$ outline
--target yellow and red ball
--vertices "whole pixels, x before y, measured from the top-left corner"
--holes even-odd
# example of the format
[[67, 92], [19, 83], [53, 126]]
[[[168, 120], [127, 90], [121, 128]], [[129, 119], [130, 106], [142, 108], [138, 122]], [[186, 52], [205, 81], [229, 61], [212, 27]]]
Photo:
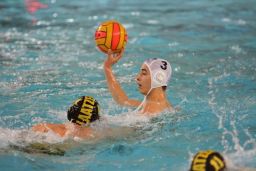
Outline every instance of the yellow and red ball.
[[110, 21], [103, 22], [97, 29], [95, 33], [95, 41], [97, 46], [99, 50], [105, 53], [107, 53], [110, 48], [114, 53], [118, 53], [125, 47], [127, 43], [128, 37], [126, 30], [120, 23], [114, 20], [110, 20]]

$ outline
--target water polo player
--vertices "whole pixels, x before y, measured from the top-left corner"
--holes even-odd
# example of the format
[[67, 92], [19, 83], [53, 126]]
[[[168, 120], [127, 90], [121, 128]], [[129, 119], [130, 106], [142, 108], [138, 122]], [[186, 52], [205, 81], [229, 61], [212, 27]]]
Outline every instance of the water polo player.
[[146, 60], [142, 65], [139, 73], [136, 78], [136, 83], [137, 81], [139, 91], [145, 96], [144, 100], [142, 102], [133, 99], [129, 99], [125, 93], [116, 79], [112, 71], [112, 66], [121, 59], [124, 51], [123, 49], [120, 54], [114, 54], [110, 49], [108, 52], [107, 58], [104, 63], [104, 69], [109, 89], [115, 101], [119, 104], [129, 106], [136, 107], [139, 112], [144, 114], [153, 115], [164, 111], [165, 110], [173, 110], [171, 103], [167, 100], [166, 90], [168, 83], [171, 77], [171, 73], [172, 71], [171, 66], [167, 60], [157, 58]]
[[32, 127], [32, 130], [38, 132], [43, 132], [45, 133], [51, 131], [57, 134], [62, 137], [69, 135], [72, 136], [83, 138], [89, 137], [93, 132], [93, 130], [89, 127], [90, 123], [94, 122], [99, 119], [99, 105], [97, 101], [92, 97], [88, 96], [82, 96], [74, 102], [72, 106], [68, 109], [67, 114], [67, 116], [68, 120], [73, 124], [62, 124], [44, 123], [36, 125]]

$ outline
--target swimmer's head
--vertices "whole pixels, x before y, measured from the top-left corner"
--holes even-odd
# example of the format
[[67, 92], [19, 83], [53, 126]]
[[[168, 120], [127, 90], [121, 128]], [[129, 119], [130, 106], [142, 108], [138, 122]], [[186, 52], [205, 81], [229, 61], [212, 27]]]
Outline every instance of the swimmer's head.
[[157, 58], [153, 58], [146, 60], [144, 63], [148, 68], [150, 72], [151, 80], [151, 89], [159, 87], [167, 86], [169, 81], [171, 77], [172, 70], [171, 66], [169, 62], [163, 59]]
[[191, 165], [190, 171], [224, 171], [224, 170], [226, 167], [224, 159], [219, 153], [211, 150], [206, 150], [208, 151], [201, 151], [197, 153], [194, 157], [192, 162]]
[[68, 109], [67, 114], [67, 116], [68, 120], [79, 125], [83, 125], [88, 124], [95, 121], [99, 119], [99, 105], [97, 101], [92, 97], [88, 96], [82, 96], [74, 102], [72, 106]]

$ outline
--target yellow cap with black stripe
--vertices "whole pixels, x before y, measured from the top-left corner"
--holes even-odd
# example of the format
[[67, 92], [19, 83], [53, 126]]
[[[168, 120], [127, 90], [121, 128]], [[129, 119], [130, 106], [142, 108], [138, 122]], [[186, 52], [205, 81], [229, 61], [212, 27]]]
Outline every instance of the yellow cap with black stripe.
[[98, 103], [93, 97], [89, 96], [82, 96], [74, 102], [67, 112], [67, 116], [68, 120], [79, 125], [87, 124], [95, 121], [99, 119], [99, 105]]
[[207, 150], [205, 151], [201, 151], [197, 153], [194, 157], [192, 162], [191, 165], [190, 171], [224, 171], [224, 170], [226, 167], [224, 159], [219, 153], [212, 150]]

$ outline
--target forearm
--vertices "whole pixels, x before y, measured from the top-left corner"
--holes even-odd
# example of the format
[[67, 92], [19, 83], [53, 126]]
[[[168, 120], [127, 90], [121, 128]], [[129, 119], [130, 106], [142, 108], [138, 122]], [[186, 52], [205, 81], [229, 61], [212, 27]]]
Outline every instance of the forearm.
[[112, 66], [121, 58], [124, 51], [123, 49], [119, 54], [113, 54], [109, 49], [107, 58], [104, 63], [104, 70], [108, 86], [109, 89], [113, 97], [116, 102], [122, 105], [133, 106], [135, 107], [139, 105], [140, 103], [140, 102], [136, 100], [128, 99], [128, 98], [126, 94], [121, 87], [119, 83], [116, 79], [112, 71]]
[[115, 101], [120, 104], [124, 105], [127, 103], [125, 103], [128, 99], [128, 98], [126, 94], [121, 87], [119, 83], [116, 79], [112, 71], [112, 70], [111, 66], [108, 66], [105, 62], [104, 67], [104, 69], [107, 82], [108, 86], [109, 89]]
[[33, 131], [38, 132], [48, 132], [48, 128], [44, 125], [46, 124], [41, 123], [41, 124], [34, 125], [32, 128]]

